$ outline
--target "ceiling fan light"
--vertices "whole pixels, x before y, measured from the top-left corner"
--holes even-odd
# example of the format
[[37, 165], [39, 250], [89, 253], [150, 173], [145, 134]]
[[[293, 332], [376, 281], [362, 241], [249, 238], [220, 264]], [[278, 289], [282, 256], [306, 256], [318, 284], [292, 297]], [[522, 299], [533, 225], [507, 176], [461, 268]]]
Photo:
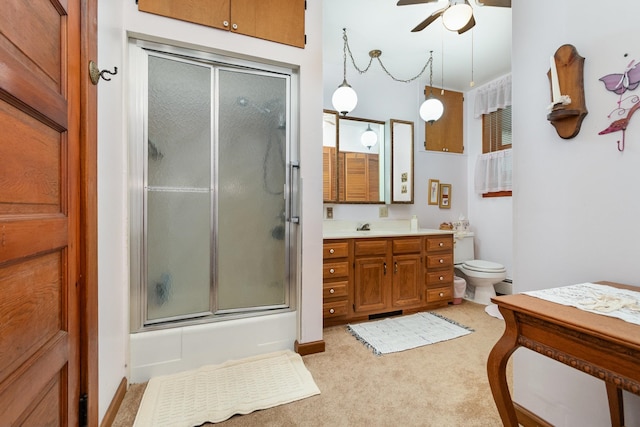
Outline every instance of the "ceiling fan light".
[[344, 116], [350, 112], [356, 107], [357, 103], [357, 94], [353, 88], [344, 80], [343, 82], [333, 94], [332, 97], [332, 104], [335, 110]]
[[443, 12], [442, 17], [443, 23], [446, 28], [451, 31], [457, 31], [464, 27], [469, 21], [473, 15], [473, 11], [470, 5], [466, 3], [459, 3], [449, 7]]
[[426, 122], [432, 124], [440, 118], [443, 114], [444, 110], [444, 106], [442, 102], [438, 99], [432, 96], [424, 101], [420, 107], [419, 112], [420, 117]]
[[362, 145], [370, 149], [377, 143], [377, 139], [378, 139], [376, 132], [371, 129], [370, 125], [369, 123], [367, 130], [365, 130], [361, 136], [361, 141]]

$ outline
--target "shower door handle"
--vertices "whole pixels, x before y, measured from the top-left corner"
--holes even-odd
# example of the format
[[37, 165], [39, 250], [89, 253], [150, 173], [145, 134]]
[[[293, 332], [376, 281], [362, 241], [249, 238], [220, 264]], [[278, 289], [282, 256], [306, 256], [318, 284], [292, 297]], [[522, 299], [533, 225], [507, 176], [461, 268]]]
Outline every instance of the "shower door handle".
[[299, 208], [300, 178], [300, 167], [298, 162], [290, 162], [290, 176], [289, 209], [289, 221], [296, 224], [300, 224], [300, 218], [298, 210]]

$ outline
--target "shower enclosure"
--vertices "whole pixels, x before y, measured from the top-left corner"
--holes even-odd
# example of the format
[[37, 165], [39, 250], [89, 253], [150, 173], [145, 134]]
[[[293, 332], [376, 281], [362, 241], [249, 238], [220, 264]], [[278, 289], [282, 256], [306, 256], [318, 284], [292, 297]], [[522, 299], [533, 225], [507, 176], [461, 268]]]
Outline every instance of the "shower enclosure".
[[130, 163], [132, 332], [177, 324], [198, 323], [290, 310], [295, 278], [294, 263], [297, 215], [296, 196], [297, 168], [293, 158], [291, 107], [292, 70], [141, 41], [131, 43], [132, 63], [136, 70], [133, 86], [136, 123], [131, 140]]

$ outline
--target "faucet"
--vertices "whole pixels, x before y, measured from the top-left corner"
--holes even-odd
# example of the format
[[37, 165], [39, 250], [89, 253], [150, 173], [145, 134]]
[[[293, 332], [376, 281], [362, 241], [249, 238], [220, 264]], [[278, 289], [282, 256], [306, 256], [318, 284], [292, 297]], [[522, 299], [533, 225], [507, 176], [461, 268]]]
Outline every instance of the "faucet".
[[370, 225], [369, 223], [365, 223], [358, 227], [357, 227], [356, 231], [370, 231]]

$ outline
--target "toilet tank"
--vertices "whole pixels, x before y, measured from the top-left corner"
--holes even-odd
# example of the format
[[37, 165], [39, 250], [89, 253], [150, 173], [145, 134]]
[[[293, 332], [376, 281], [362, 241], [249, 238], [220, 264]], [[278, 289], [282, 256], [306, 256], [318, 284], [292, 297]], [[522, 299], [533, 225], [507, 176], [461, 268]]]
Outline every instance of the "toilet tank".
[[473, 260], [474, 258], [474, 241], [473, 234], [467, 234], [462, 238], [458, 238], [454, 236], [454, 264], [460, 264], [466, 261]]

